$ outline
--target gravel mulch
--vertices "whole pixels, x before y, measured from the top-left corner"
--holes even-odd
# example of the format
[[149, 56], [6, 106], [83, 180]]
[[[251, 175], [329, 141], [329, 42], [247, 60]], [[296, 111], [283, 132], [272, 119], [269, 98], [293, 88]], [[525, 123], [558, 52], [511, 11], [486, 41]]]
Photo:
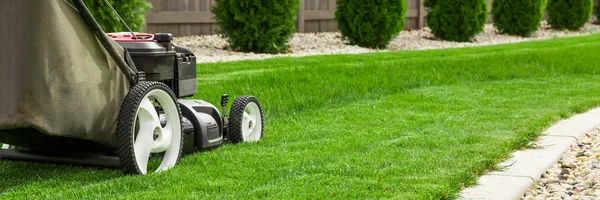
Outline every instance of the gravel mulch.
[[487, 24], [483, 33], [478, 35], [473, 42], [464, 43], [443, 41], [434, 39], [429, 28], [425, 28], [417, 30], [402, 31], [389, 45], [387, 49], [378, 50], [359, 47], [345, 43], [341, 38], [341, 34], [337, 32], [315, 33], [296, 33], [290, 43], [291, 47], [289, 53], [272, 55], [273, 54], [265, 54], [245, 53], [226, 50], [228, 43], [221, 35], [212, 35], [177, 37], [173, 43], [191, 48], [196, 55], [198, 63], [231, 61], [253, 59], [263, 59], [275, 57], [319, 55], [324, 54], [352, 54], [383, 51], [416, 50], [481, 46], [508, 43], [514, 43], [526, 41], [546, 39], [560, 37], [568, 37], [586, 35], [600, 32], [600, 26], [592, 24], [587, 24], [579, 31], [552, 30], [544, 22], [541, 29], [532, 36], [527, 38], [498, 34], [496, 29], [491, 24]]
[[600, 129], [596, 129], [578, 140], [577, 142], [572, 144], [569, 150], [563, 154], [561, 160], [545, 173], [535, 187], [528, 189], [522, 199], [526, 200], [551, 199], [600, 199]]

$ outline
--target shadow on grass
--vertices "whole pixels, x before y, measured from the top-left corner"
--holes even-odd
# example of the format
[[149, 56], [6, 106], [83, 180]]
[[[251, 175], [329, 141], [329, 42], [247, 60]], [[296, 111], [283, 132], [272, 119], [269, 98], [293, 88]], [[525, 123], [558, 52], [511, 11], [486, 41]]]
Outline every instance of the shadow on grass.
[[[63, 188], [71, 186], [79, 188], [80, 187], [121, 178], [126, 177], [121, 169], [117, 168], [88, 166], [77, 166], [65, 164], [38, 163], [36, 162], [20, 161], [4, 160], [0, 159], [0, 195], [10, 193], [15, 191], [19, 192], [34, 188], [43, 188], [46, 190], [54, 190], [57, 188]], [[200, 149], [192, 153], [209, 152], [218, 149], [223, 145], [215, 147]], [[150, 168], [160, 166], [160, 160], [155, 160], [149, 163]], [[193, 155], [189, 153], [182, 155], [185, 157]], [[230, 142], [225, 142], [225, 144], [230, 144]]]
[[0, 181], [0, 194], [6, 193], [18, 188], [41, 187], [48, 189], [55, 187], [63, 187], [71, 185], [74, 187], [81, 187], [82, 185], [86, 185], [104, 181], [124, 176], [122, 171], [118, 169], [90, 167], [82, 167], [76, 166], [51, 164], [15, 161], [0, 160], [0, 176], [2, 181]]

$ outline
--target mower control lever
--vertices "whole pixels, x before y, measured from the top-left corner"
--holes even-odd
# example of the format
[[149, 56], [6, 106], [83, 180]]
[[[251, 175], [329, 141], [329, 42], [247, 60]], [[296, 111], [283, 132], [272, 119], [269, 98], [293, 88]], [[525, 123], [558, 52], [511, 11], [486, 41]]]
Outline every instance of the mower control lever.
[[228, 115], [226, 113], [226, 107], [228, 103], [229, 97], [229, 95], [227, 94], [223, 94], [221, 98], [221, 106], [223, 110], [223, 116], [224, 116]]
[[223, 121], [226, 128], [228, 123], [227, 111], [226, 107], [228, 103], [229, 97], [229, 95], [227, 94], [223, 94], [221, 98], [221, 102]]

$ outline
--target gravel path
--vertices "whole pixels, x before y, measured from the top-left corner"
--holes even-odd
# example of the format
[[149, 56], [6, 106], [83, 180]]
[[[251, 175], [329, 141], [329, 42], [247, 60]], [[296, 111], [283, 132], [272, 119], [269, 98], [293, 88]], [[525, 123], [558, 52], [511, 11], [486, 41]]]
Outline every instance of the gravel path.
[[596, 129], [577, 141], [571, 145], [570, 149], [562, 156], [561, 160], [545, 173], [535, 187], [528, 189], [522, 199], [526, 200], [551, 199], [600, 199], [600, 170], [600, 129]]
[[569, 31], [551, 30], [544, 22], [542, 28], [531, 37], [527, 38], [497, 34], [497, 30], [490, 24], [486, 25], [484, 33], [477, 36], [474, 42], [466, 43], [462, 43], [442, 41], [434, 39], [429, 29], [425, 28], [420, 30], [402, 31], [389, 45], [387, 49], [379, 50], [370, 49], [346, 44], [341, 38], [341, 34], [337, 32], [317, 33], [296, 33], [290, 43], [291, 47], [290, 52], [286, 54], [260, 54], [236, 52], [226, 50], [227, 42], [221, 35], [189, 36], [185, 37], [176, 37], [173, 43], [191, 48], [198, 57], [198, 63], [211, 62], [217, 62], [241, 60], [254, 59], [263, 59], [275, 57], [296, 56], [302, 56], [326, 54], [352, 54], [383, 51], [412, 50], [417, 50], [449, 48], [492, 45], [496, 44], [511, 43], [560, 37], [566, 37], [586, 35], [600, 32], [600, 26], [591, 24], [588, 24], [579, 31]]

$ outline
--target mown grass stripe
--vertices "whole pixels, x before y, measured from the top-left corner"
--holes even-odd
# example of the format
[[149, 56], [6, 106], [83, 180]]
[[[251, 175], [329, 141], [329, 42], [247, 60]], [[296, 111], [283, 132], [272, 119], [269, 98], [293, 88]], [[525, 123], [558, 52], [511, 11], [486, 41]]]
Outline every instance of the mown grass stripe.
[[[179, 166], [167, 172], [142, 176], [123, 176], [121, 171], [4, 161], [0, 161], [0, 198], [55, 199], [90, 198], [117, 198], [132, 199], [142, 197], [162, 199], [198, 198], [223, 199], [269, 198], [273, 199], [354, 198], [443, 199], [453, 198], [463, 186], [473, 184], [477, 177], [495, 166], [498, 161], [507, 157], [512, 150], [526, 146], [529, 141], [554, 122], [598, 105], [600, 62], [596, 61], [600, 45], [600, 35], [476, 48], [347, 55], [319, 56], [300, 58], [284, 58], [199, 65], [199, 92], [195, 97], [218, 103], [221, 92], [234, 96], [252, 94], [260, 99], [267, 117], [264, 140], [258, 143], [230, 145], [184, 158]], [[215, 75], [219, 76], [219, 80], [203, 81]]]

